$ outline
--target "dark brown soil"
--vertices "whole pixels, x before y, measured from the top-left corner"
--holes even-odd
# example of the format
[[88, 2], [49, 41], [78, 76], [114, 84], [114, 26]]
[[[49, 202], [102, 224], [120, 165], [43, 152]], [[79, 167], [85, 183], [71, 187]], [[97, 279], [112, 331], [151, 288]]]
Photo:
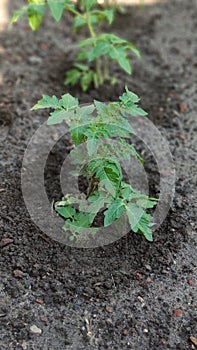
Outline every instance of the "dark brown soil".
[[[0, 33], [1, 71], [2, 78], [0, 108], [1, 171], [0, 198], [1, 211], [0, 228], [1, 273], [0, 280], [0, 349], [5, 350], [77, 350], [110, 349], [155, 350], [196, 349], [189, 336], [197, 337], [196, 322], [196, 240], [195, 236], [196, 182], [196, 165], [197, 51], [197, 1], [177, 0], [141, 8], [129, 7], [124, 15], [118, 14], [113, 30], [120, 35], [136, 43], [141, 51], [142, 61], [133, 60], [133, 74], [130, 78], [115, 66], [111, 66], [119, 78], [116, 87], [107, 86], [83, 94], [78, 87], [70, 90], [63, 85], [64, 73], [72, 64], [76, 39], [69, 29], [71, 20], [67, 15], [58, 25], [47, 15], [41, 29], [36, 33], [31, 32], [24, 21]], [[76, 249], [61, 245], [43, 234], [32, 222], [25, 206], [21, 192], [20, 171], [24, 152], [32, 134], [46, 119], [47, 115], [42, 111], [38, 113], [30, 112], [30, 108], [43, 93], [60, 95], [68, 91], [80, 98], [81, 103], [90, 102], [95, 98], [105, 101], [117, 99], [126, 84], [132, 90], [141, 96], [141, 104], [149, 113], [149, 117], [169, 142], [176, 166], [176, 195], [171, 209], [165, 221], [154, 235], [154, 243], [149, 243], [139, 235], [130, 233], [112, 245], [94, 249]], [[145, 166], [153, 191], [158, 191], [158, 176], [157, 167], [152, 158], [145, 154]], [[42, 330], [40, 335], [31, 334], [30, 328], [35, 325]], [[54, 179], [51, 191], [58, 194], [59, 188]], [[56, 180], [55, 164], [51, 173]], [[13, 11], [10, 0], [9, 15]], [[23, 1], [17, 1], [14, 6], [18, 6]]]

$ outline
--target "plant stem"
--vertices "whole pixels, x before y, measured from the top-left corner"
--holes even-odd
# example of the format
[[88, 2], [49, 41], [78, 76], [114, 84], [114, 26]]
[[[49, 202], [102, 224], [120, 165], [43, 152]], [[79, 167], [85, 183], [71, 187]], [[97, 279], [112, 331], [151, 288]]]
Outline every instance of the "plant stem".
[[109, 78], [109, 62], [107, 57], [105, 55], [104, 58], [104, 80], [108, 80]]
[[[100, 63], [98, 58], [95, 59], [96, 72], [98, 79], [98, 85], [102, 84], [103, 82], [103, 78], [101, 70]], [[96, 37], [96, 35], [94, 31], [93, 27], [91, 23], [89, 14], [88, 12], [86, 16], [87, 22], [87, 24], [91, 37], [94, 38]], [[94, 43], [93, 45], [95, 46], [96, 44]]]
[[81, 13], [76, 10], [69, 7], [65, 5], [64, 9], [76, 15], [77, 16], [82, 17], [80, 18], [84, 18], [84, 17]]
[[98, 190], [99, 179], [94, 176], [96, 175], [93, 175], [90, 180], [89, 183], [87, 193], [86, 199], [88, 199], [93, 193], [97, 188]]
[[[94, 38], [96, 37], [96, 33], [94, 31], [92, 24], [91, 24], [89, 12], [86, 13], [86, 16], [85, 16], [78, 11], [65, 5], [65, 10], [66, 10], [73, 14], [82, 18], [86, 21], [89, 32], [91, 37]], [[98, 83], [94, 85], [99, 85], [94, 87], [96, 87], [96, 88], [100, 85], [102, 85], [104, 81], [105, 80], [101, 70], [100, 62], [98, 58], [95, 59], [95, 64], [97, 79]], [[94, 43], [93, 45], [95, 46], [96, 44]]]

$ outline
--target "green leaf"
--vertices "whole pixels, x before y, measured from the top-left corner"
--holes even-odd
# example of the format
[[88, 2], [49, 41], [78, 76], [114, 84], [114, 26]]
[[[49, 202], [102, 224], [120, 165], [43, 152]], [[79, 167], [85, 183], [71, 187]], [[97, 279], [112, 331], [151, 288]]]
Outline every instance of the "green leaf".
[[50, 113], [50, 117], [48, 119], [47, 124], [49, 125], [60, 124], [62, 121], [71, 117], [74, 117], [74, 113], [69, 111], [65, 111], [64, 109], [59, 109], [61, 110], [55, 110], [54, 112]]
[[74, 241], [76, 239], [74, 235], [73, 237], [72, 234], [69, 238], [70, 241]]
[[89, 60], [90, 62], [101, 56], [108, 54], [110, 52], [111, 46], [108, 42], [102, 41], [104, 42], [100, 42], [96, 43], [96, 44], [92, 49], [89, 54]]
[[82, 71], [88, 71], [89, 69], [88, 65], [77, 63], [75, 63], [75, 67], [81, 70]]
[[148, 241], [152, 242], [153, 241], [152, 232], [151, 228], [153, 224], [151, 221], [152, 218], [150, 214], [144, 213], [142, 217], [140, 219], [137, 226], [133, 231], [136, 232], [140, 231], [145, 237]]
[[70, 133], [73, 141], [75, 145], [76, 146], [77, 146], [83, 142], [84, 140], [84, 133], [86, 129], [86, 127], [85, 126], [81, 126], [79, 125], [70, 129]]
[[144, 211], [143, 209], [138, 207], [133, 203], [128, 203], [126, 208], [127, 214], [131, 228], [133, 231], [137, 226], [138, 228], [138, 224], [140, 220], [140, 219], [144, 213]]
[[104, 213], [105, 216], [104, 221], [104, 225], [105, 227], [108, 226], [122, 215], [125, 210], [125, 205], [121, 199], [115, 199], [112, 203]]
[[146, 198], [142, 198], [136, 201], [136, 205], [143, 208], [147, 209], [152, 208], [157, 204], [157, 201], [150, 200], [148, 197], [148, 195]]
[[105, 130], [106, 130], [109, 137], [118, 137], [129, 138], [130, 136], [130, 134], [134, 134], [135, 133], [128, 122], [128, 121], [122, 119], [122, 124], [121, 121], [119, 122], [114, 121], [114, 123], [106, 124], [105, 126]]
[[[93, 118], [92, 120], [92, 115], [91, 115], [95, 109], [94, 105], [92, 104], [90, 105], [84, 106], [77, 109], [76, 110], [76, 116], [82, 121], [88, 124], [88, 125], [92, 122]], [[86, 127], [87, 129], [87, 124]]]
[[81, 81], [80, 79], [81, 86], [83, 91], [87, 91], [87, 89], [88, 89], [90, 85], [93, 80], [93, 75], [92, 71], [89, 71], [85, 72], [81, 77]]
[[69, 220], [71, 219], [66, 220], [65, 224], [63, 227], [63, 228], [66, 232], [68, 229], [73, 233], [83, 233], [85, 229], [89, 228], [94, 219], [95, 215], [93, 214], [79, 212], [75, 214], [75, 217], [73, 221]]
[[121, 187], [119, 195], [121, 197], [124, 199], [129, 200], [131, 195], [131, 186], [129, 184], [122, 182], [121, 185]]
[[79, 48], [86, 48], [86, 49], [91, 46], [95, 44], [96, 44], [96, 43], [99, 38], [97, 37], [91, 37], [86, 39], [80, 40], [80, 41], [78, 45]]
[[123, 116], [127, 118], [128, 114], [132, 115], [133, 116], [143, 116], [147, 115], [147, 112], [146, 112], [135, 104], [140, 100], [138, 96], [130, 91], [129, 90], [126, 86], [125, 88], [126, 92], [123, 93], [119, 98], [121, 102], [121, 107], [120, 111]]
[[81, 72], [77, 69], [74, 68], [74, 69], [69, 70], [66, 74], [66, 78], [64, 82], [66, 84], [64, 85], [69, 85], [69, 84], [73, 85], [77, 85], [76, 84], [79, 80], [81, 76]]
[[123, 39], [118, 36], [114, 34], [104, 34], [106, 33], [102, 34], [106, 39], [107, 40], [108, 40], [113, 44], [119, 45], [123, 45], [124, 43], [124, 45], [128, 43], [127, 40]]
[[36, 13], [32, 14], [29, 14], [28, 16], [29, 24], [32, 30], [35, 31], [39, 29], [42, 19], [42, 16], [41, 16]]
[[82, 0], [82, 2], [84, 5], [86, 10], [89, 11], [92, 7], [95, 3], [96, 5], [97, 0]]
[[74, 109], [77, 108], [79, 103], [78, 102], [78, 98], [73, 97], [73, 96], [68, 93], [63, 95], [62, 95], [60, 100], [59, 103], [61, 106], [68, 110], [70, 109]]
[[[106, 194], [106, 192], [102, 191], [104, 192], [99, 191], [99, 195], [98, 199], [97, 199], [91, 203], [89, 207], [88, 208], [88, 212], [91, 213], [97, 214], [98, 213], [100, 209], [104, 208], [105, 203], [109, 203], [110, 200], [108, 194]], [[88, 199], [89, 201], [89, 198]]]
[[123, 93], [119, 98], [119, 100], [123, 102], [126, 106], [127, 104], [128, 103], [135, 103], [139, 102], [140, 98], [135, 94], [128, 89], [126, 85], [125, 90], [127, 91]]
[[109, 25], [111, 25], [114, 19], [114, 11], [113, 9], [105, 10], [100, 10], [96, 9], [90, 12], [97, 18], [97, 22], [100, 24], [103, 19], [104, 21], [104, 19], [108, 21]]
[[126, 57], [123, 56], [121, 57], [117, 60], [118, 63], [123, 69], [126, 73], [130, 74], [132, 73], [131, 66], [129, 59]]
[[98, 139], [94, 139], [88, 138], [86, 142], [87, 144], [87, 148], [89, 156], [92, 156], [96, 151], [100, 143], [100, 140]]
[[134, 44], [130, 42], [127, 42], [127, 46], [129, 50], [130, 49], [138, 58], [141, 58], [141, 56], [140, 52]]
[[[62, 227], [65, 232], [69, 231], [68, 230], [74, 234], [79, 234], [83, 233], [86, 229], [87, 231], [87, 227], [81, 227], [75, 220], [74, 222], [69, 220], [68, 218], [65, 223], [63, 227]], [[75, 237], [73, 236], [72, 236], [70, 237]]]
[[76, 30], [86, 25], [86, 23], [85, 18], [82, 18], [81, 16], [77, 16], [74, 18], [73, 29], [77, 29]]
[[138, 159], [143, 165], [144, 163], [144, 161], [140, 154], [137, 152], [133, 144], [129, 144], [129, 143], [122, 139], [120, 139], [118, 140], [119, 146], [117, 151], [117, 155], [118, 155], [124, 159], [126, 158], [129, 159], [131, 155]]
[[103, 12], [105, 16], [108, 21], [108, 22], [110, 26], [113, 22], [114, 18], [114, 10], [112, 9], [108, 9], [110, 10], [104, 10]]
[[29, 0], [27, 1], [31, 4], [38, 5], [43, 5], [44, 4], [44, 0]]
[[14, 12], [11, 18], [10, 22], [11, 24], [15, 23], [18, 19], [23, 18], [26, 13], [27, 13], [28, 7], [29, 6], [23, 6], [22, 8]]
[[146, 112], [142, 109], [135, 105], [131, 105], [133, 106], [126, 108], [125, 112], [130, 115], [135, 117], [138, 116], [143, 116], [147, 115], [147, 112]]
[[55, 109], [60, 107], [60, 104], [56, 96], [53, 96], [51, 97], [47, 95], [43, 95], [43, 98], [37, 102], [37, 104], [32, 107], [31, 110], [35, 110], [45, 108], [51, 108]]
[[88, 201], [90, 202], [94, 202], [94, 201], [98, 200], [99, 197], [101, 193], [101, 191], [95, 190], [92, 195], [88, 197]]
[[96, 100], [94, 100], [94, 104], [96, 108], [98, 115], [106, 115], [106, 114], [108, 110], [108, 106], [104, 103]]
[[[86, 152], [85, 148], [74, 148], [70, 153], [72, 161], [72, 164], [76, 164], [83, 165], [87, 156], [87, 150]], [[79, 173], [81, 171], [79, 170], [75, 170]]]
[[99, 177], [100, 179], [100, 185], [101, 187], [105, 187], [110, 194], [114, 197], [116, 196], [116, 193], [119, 186], [122, 175], [120, 171], [119, 175], [115, 170], [114, 172], [114, 168], [112, 164], [104, 165], [106, 164], [101, 164], [97, 170], [96, 173], [96, 177]]
[[57, 22], [61, 19], [64, 9], [64, 0], [47, 0], [48, 5], [50, 9], [51, 13], [53, 17]]
[[112, 46], [110, 51], [109, 54], [110, 58], [116, 60], [121, 67], [122, 68], [129, 74], [131, 74], [131, 66], [129, 60], [126, 56], [126, 53], [124, 49], [125, 48], [119, 47]]
[[56, 212], [62, 216], [67, 219], [68, 218], [72, 218], [76, 213], [75, 207], [74, 209], [73, 207], [66, 205], [68, 206], [62, 207], [55, 207]]
[[35, 31], [39, 28], [43, 18], [45, 9], [45, 5], [41, 4], [30, 3], [30, 5], [28, 7], [28, 18], [29, 24], [32, 30]]
[[89, 59], [89, 54], [90, 56], [89, 49], [85, 50], [86, 49], [81, 49], [81, 51], [77, 56], [76, 60], [79, 61], [88, 61]]
[[88, 233], [96, 233], [99, 229], [95, 227], [93, 227], [87, 226], [89, 227], [82, 226], [77, 222], [72, 222], [66, 221], [64, 227], [63, 225], [63, 230], [67, 232], [68, 231], [72, 232], [74, 234], [68, 238], [70, 239], [70, 237], [74, 237], [75, 238], [71, 240], [75, 240], [77, 239], [76, 235], [81, 234], [82, 234], [88, 230]]

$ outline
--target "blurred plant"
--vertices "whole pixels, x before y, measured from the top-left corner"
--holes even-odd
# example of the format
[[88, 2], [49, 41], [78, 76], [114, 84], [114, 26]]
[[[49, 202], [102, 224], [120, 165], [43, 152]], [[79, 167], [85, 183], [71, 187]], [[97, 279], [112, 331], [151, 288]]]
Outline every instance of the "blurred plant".
[[126, 73], [131, 74], [132, 71], [129, 56], [130, 51], [139, 58], [140, 54], [138, 50], [134, 44], [113, 34], [107, 33], [101, 33], [100, 28], [103, 21], [107, 21], [110, 26], [114, 19], [114, 9], [98, 8], [96, 0], [81, 0], [76, 4], [75, 4], [69, 0], [28, 0], [28, 4], [17, 11], [12, 15], [11, 23], [15, 22], [20, 18], [27, 16], [31, 30], [36, 31], [40, 26], [47, 6], [48, 6], [54, 19], [58, 22], [62, 17], [64, 10], [73, 14], [73, 30], [77, 32], [79, 30], [83, 28], [87, 28], [89, 33], [89, 37], [79, 41], [78, 47], [79, 49], [79, 53], [76, 58], [73, 68], [67, 72], [65, 83], [66, 84], [76, 85], [79, 81], [83, 91], [86, 91], [90, 86], [93, 83], [96, 88], [108, 81], [113, 85], [116, 81], [115, 76], [111, 77], [109, 71], [110, 61], [116, 61], [119, 65]]
[[[147, 213], [147, 209], [154, 207], [157, 202], [156, 198], [150, 198], [133, 188], [130, 184], [123, 181], [122, 170], [119, 159], [126, 159], [132, 156], [137, 157], [139, 161], [143, 162], [142, 158], [137, 152], [132, 144], [125, 142], [134, 132], [126, 117], [132, 117], [143, 116], [147, 114], [144, 110], [138, 107], [139, 98], [126, 87], [126, 91], [120, 97], [118, 102], [111, 102], [107, 104], [95, 100], [92, 105], [79, 107], [78, 99], [69, 94], [65, 94], [58, 100], [56, 96], [43, 95], [43, 98], [31, 109], [50, 108], [54, 110], [50, 115], [48, 121], [48, 125], [57, 124], [65, 121], [69, 127], [69, 131], [74, 145], [71, 155], [72, 163], [78, 168], [71, 174], [78, 177], [83, 174], [88, 180], [88, 185], [86, 191], [79, 196], [71, 194], [67, 194], [63, 199], [55, 204], [55, 210], [66, 220], [62, 230], [71, 232], [70, 240], [74, 240], [89, 229], [93, 233], [99, 229], [94, 226], [94, 220], [98, 213], [104, 211], [104, 226], [105, 228], [124, 215], [127, 217], [132, 231], [141, 233], [145, 236], [147, 240], [152, 241], [151, 221], [152, 217]], [[113, 140], [116, 140], [116, 147], [113, 146]], [[78, 147], [80, 144], [84, 147], [82, 150]]]

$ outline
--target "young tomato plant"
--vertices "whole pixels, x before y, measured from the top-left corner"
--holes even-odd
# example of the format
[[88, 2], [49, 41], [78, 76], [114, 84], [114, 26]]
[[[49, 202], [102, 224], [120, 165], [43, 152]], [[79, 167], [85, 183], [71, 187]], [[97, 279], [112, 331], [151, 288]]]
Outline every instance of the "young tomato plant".
[[54, 19], [59, 22], [63, 14], [64, 10], [70, 12], [73, 16], [73, 27], [74, 31], [78, 31], [84, 27], [89, 34], [87, 38], [80, 40], [78, 46], [79, 52], [76, 58], [73, 68], [67, 72], [65, 83], [66, 84], [76, 85], [79, 81], [83, 91], [86, 91], [92, 83], [93, 83], [96, 88], [108, 80], [112, 85], [116, 81], [115, 77], [110, 75], [110, 61], [116, 61], [118, 64], [126, 73], [131, 74], [132, 71], [129, 56], [130, 51], [139, 58], [140, 54], [135, 45], [130, 42], [119, 37], [114, 34], [106, 33], [101, 33], [100, 28], [103, 21], [107, 21], [110, 26], [114, 19], [114, 10], [98, 8], [96, 0], [80, 0], [77, 5], [69, 0], [28, 0], [28, 4], [13, 14], [11, 21], [13, 23], [18, 20], [18, 19], [27, 15], [30, 27], [35, 31], [40, 27], [47, 5], [48, 6]]
[[66, 220], [62, 230], [71, 232], [70, 240], [74, 240], [78, 238], [80, 234], [89, 229], [94, 233], [97, 229], [94, 225], [94, 219], [102, 209], [104, 213], [104, 227], [109, 226], [123, 215], [127, 216], [132, 231], [141, 233], [145, 236], [147, 240], [152, 241], [151, 221], [152, 217], [146, 210], [154, 207], [157, 202], [157, 199], [149, 197], [141, 193], [123, 180], [122, 169], [119, 159], [123, 159], [132, 156], [136, 157], [142, 162], [142, 158], [137, 152], [132, 144], [128, 143], [126, 139], [130, 138], [134, 132], [127, 118], [147, 115], [145, 111], [138, 107], [139, 98], [126, 87], [125, 91], [119, 99], [119, 102], [111, 102], [107, 104], [94, 100], [93, 105], [83, 106], [79, 106], [78, 99], [69, 94], [65, 94], [59, 99], [55, 96], [51, 96], [44, 95], [32, 109], [49, 108], [53, 109], [48, 119], [48, 125], [57, 124], [66, 121], [74, 145], [71, 154], [72, 163], [80, 168], [73, 174], [77, 176], [82, 175], [88, 179], [88, 185], [85, 193], [80, 195], [67, 194], [61, 201], [55, 203], [55, 210]]

